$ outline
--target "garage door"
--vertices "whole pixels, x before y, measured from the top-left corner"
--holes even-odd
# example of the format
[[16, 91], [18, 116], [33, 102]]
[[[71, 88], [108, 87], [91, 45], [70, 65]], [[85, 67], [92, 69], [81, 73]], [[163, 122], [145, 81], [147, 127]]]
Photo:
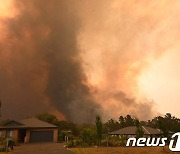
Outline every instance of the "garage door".
[[33, 142], [52, 142], [53, 140], [53, 133], [54, 135], [53, 131], [31, 131], [30, 134], [30, 140], [31, 144]]

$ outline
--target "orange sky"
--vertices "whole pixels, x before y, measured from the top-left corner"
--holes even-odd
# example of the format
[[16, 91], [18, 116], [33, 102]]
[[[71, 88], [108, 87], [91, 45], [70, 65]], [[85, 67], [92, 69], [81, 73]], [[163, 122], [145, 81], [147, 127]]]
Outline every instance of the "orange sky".
[[14, 17], [15, 13], [15, 8], [13, 6], [13, 0], [0, 0], [0, 17]]
[[[138, 117], [143, 117], [147, 119], [150, 115], [141, 114], [142, 108], [137, 104], [146, 104], [147, 108], [144, 112], [148, 112], [148, 106], [152, 106], [151, 110], [155, 116], [158, 113], [164, 114], [168, 112], [180, 117], [180, 97], [179, 93], [180, 89], [180, 42], [180, 20], [179, 16], [180, 12], [180, 0], [165, 0], [161, 1], [153, 0], [152, 1], [146, 0], [120, 0], [114, 0], [110, 1], [100, 1], [96, 3], [88, 1], [82, 2], [82, 7], [79, 8], [79, 17], [82, 23], [80, 32], [78, 34], [77, 39], [79, 47], [81, 51], [84, 63], [84, 68], [90, 83], [94, 92], [94, 96], [106, 112], [110, 113], [115, 119], [121, 114], [132, 114]], [[16, 16], [16, 11], [12, 4], [13, 0], [0, 0], [0, 18], [12, 18]], [[119, 92], [122, 91], [127, 95], [127, 97], [135, 99], [135, 105], [130, 107], [112, 98], [112, 94]], [[2, 29], [2, 25], [0, 25], [1, 31]]]
[[180, 45], [179, 47], [178, 45], [173, 48], [172, 48], [165, 54], [159, 59], [155, 61], [154, 62], [148, 69], [143, 72], [141, 76], [139, 76], [138, 83], [139, 89], [140, 89], [142, 94], [143, 94], [148, 98], [149, 98], [153, 99], [156, 103], [156, 107], [159, 112], [164, 113], [169, 112], [180, 117], [179, 108], [180, 110], [180, 97], [179, 93], [180, 89], [180, 63], [179, 59], [180, 55], [179, 51]]
[[[180, 86], [179, 69], [180, 65], [179, 56], [180, 58], [179, 51], [180, 32], [179, 28], [180, 24], [180, 18], [178, 18], [180, 11], [180, 1], [177, 0], [173, 1], [167, 0], [163, 1], [133, 0], [129, 1], [123, 0], [122, 1], [114, 0], [96, 11], [87, 10], [83, 15], [85, 21], [83, 29], [79, 37], [81, 47], [86, 64], [86, 68], [91, 82], [103, 93], [106, 91], [116, 91], [121, 90], [131, 97], [136, 98], [140, 102], [147, 99], [152, 103], [154, 116], [158, 113], [164, 114], [167, 112], [180, 116], [179, 108], [180, 94], [179, 96]], [[148, 118], [148, 115], [144, 115], [136, 109], [122, 106], [122, 104], [107, 97], [103, 98], [98, 96], [103, 105], [104, 109], [113, 113], [115, 118], [120, 114], [125, 114], [130, 113], [140, 117]]]

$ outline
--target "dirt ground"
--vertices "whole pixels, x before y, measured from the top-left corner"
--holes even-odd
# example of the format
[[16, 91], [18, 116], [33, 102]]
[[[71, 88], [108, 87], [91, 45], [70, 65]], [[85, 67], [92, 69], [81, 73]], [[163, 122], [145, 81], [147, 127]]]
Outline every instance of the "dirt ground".
[[94, 147], [92, 148], [71, 148], [72, 151], [76, 153], [74, 154], [169, 154], [171, 153], [176, 154], [180, 154], [180, 151], [179, 153], [175, 152], [171, 152], [168, 147], [163, 147], [165, 148], [161, 147]]
[[65, 147], [64, 149], [64, 144], [62, 143], [37, 143], [33, 144], [23, 144], [19, 146], [15, 146], [13, 151], [7, 154], [73, 154], [73, 152], [70, 152], [72, 151], [66, 149]]

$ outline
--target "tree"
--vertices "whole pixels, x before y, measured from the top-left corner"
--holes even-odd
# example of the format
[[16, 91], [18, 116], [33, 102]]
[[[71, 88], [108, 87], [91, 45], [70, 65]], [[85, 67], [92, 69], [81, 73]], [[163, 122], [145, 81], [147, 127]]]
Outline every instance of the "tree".
[[69, 121], [62, 120], [57, 122], [57, 126], [59, 127], [60, 131], [72, 131], [72, 134], [76, 136], [78, 136], [80, 132], [79, 131], [78, 126], [77, 128], [77, 124], [75, 124]]
[[138, 119], [135, 120], [135, 126], [137, 127], [136, 134], [137, 139], [138, 138], [143, 137], [144, 133], [142, 129], [142, 125], [141, 127], [140, 123]]
[[90, 146], [92, 146], [96, 141], [96, 133], [94, 129], [90, 128], [84, 128], [82, 131], [82, 138], [84, 145], [85, 143], [88, 144]]
[[96, 116], [96, 122], [95, 120], [96, 125], [97, 133], [98, 144], [100, 145], [102, 137], [102, 123], [101, 119], [99, 115]]
[[57, 117], [51, 114], [46, 113], [42, 113], [35, 116], [35, 117], [40, 120], [47, 122], [51, 124], [56, 125], [58, 124], [58, 119], [56, 118]]
[[118, 130], [119, 128], [120, 130], [120, 125], [116, 120], [112, 119], [109, 119], [111, 120], [107, 120], [109, 121], [104, 124], [104, 128], [105, 128], [107, 129], [103, 132], [106, 133]]
[[135, 124], [134, 123], [134, 119], [129, 115], [127, 115], [124, 119], [126, 128], [128, 126], [134, 126]]
[[125, 121], [123, 116], [120, 116], [119, 119], [120, 127], [123, 128], [125, 127]]
[[163, 117], [159, 116], [158, 119], [158, 127], [162, 132], [164, 137], [169, 137], [169, 133], [168, 124], [167, 126], [166, 121]]

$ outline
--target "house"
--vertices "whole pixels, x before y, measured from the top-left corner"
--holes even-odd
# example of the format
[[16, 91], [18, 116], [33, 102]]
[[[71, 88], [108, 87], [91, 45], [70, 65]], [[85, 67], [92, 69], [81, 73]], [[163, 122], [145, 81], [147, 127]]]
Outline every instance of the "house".
[[0, 126], [0, 136], [3, 137], [13, 137], [16, 142], [25, 143], [44, 142], [57, 142], [58, 134], [58, 127], [56, 126], [34, 118], [30, 118], [20, 121], [11, 121], [6, 124], [2, 126]]
[[[108, 135], [113, 136], [125, 136], [129, 138], [130, 137], [135, 137], [136, 135], [137, 127], [135, 126], [130, 126], [132, 127], [127, 127], [114, 131], [109, 133]], [[158, 129], [147, 127], [146, 126], [142, 126], [142, 130], [144, 134], [144, 137], [155, 136], [161, 136], [162, 134], [162, 132]]]

